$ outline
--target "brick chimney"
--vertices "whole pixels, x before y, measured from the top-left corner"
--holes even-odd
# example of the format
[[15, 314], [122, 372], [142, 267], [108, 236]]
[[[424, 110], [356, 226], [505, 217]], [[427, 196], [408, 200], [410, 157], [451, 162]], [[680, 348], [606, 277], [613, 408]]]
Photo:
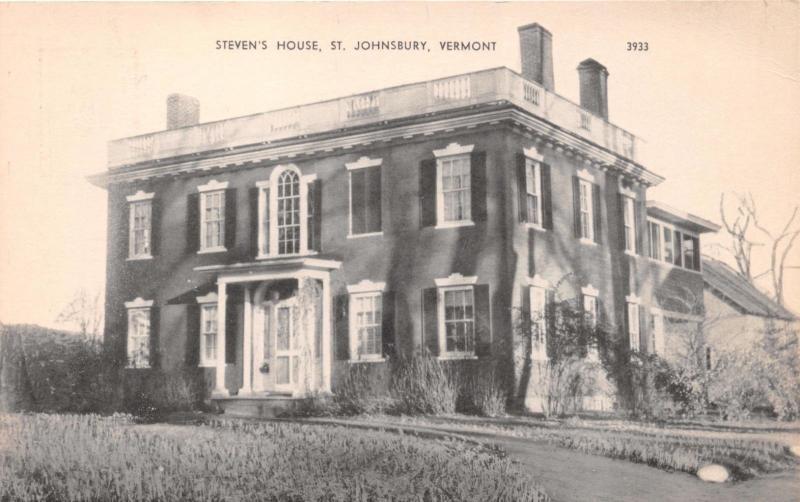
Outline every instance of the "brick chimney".
[[193, 97], [181, 94], [170, 94], [167, 98], [167, 129], [174, 129], [199, 124], [199, 119], [200, 105], [199, 100]]
[[589, 58], [581, 62], [577, 68], [579, 75], [579, 81], [580, 103], [582, 107], [596, 115], [608, 121], [608, 103], [607, 80], [609, 74], [606, 68], [594, 59]]
[[518, 27], [520, 44], [521, 64], [521, 73], [525, 79], [539, 83], [548, 91], [554, 91], [554, 80], [552, 50], [552, 34], [538, 23]]

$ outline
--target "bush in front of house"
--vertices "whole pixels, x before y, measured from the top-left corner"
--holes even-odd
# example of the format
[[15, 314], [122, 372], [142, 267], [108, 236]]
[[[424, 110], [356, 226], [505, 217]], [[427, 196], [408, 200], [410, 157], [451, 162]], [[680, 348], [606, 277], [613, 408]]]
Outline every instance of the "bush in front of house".
[[259, 423], [216, 419], [208, 426], [174, 426], [154, 428], [133, 425], [122, 418], [87, 415], [0, 415], [0, 434], [6, 447], [0, 465], [0, 500], [118, 501], [139, 500], [183, 500], [206, 501], [236, 500], [295, 501], [362, 501], [383, 500], [406, 501], [544, 501], [549, 499], [527, 469], [478, 446], [455, 440], [440, 441], [374, 431], [285, 423]]
[[179, 369], [167, 371], [156, 369], [146, 370], [123, 370], [122, 385], [122, 410], [135, 416], [144, 421], [155, 421], [169, 413], [194, 411], [203, 408], [203, 403], [205, 392], [201, 369]]
[[427, 353], [418, 353], [411, 356], [399, 355], [391, 362], [390, 395], [393, 400], [393, 412], [405, 414], [455, 414], [459, 391], [459, 386], [457, 380], [452, 373], [447, 370], [446, 363]]

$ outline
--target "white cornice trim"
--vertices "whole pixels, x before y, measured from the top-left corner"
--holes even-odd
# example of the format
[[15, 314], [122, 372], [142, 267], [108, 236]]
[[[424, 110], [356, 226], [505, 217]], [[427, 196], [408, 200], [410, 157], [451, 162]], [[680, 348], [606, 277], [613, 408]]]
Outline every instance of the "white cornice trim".
[[365, 279], [356, 284], [347, 285], [347, 290], [349, 294], [358, 293], [382, 292], [385, 290], [386, 282], [373, 282], [367, 279]]
[[126, 309], [147, 308], [151, 308], [153, 305], [153, 300], [145, 300], [138, 296], [135, 300], [126, 302], [124, 304]]
[[476, 276], [464, 276], [458, 273], [452, 273], [449, 277], [445, 278], [441, 278], [433, 279], [437, 287], [457, 286], [466, 285], [473, 285], [477, 283], [478, 277]]
[[214, 290], [205, 295], [196, 297], [197, 304], [203, 304], [218, 303], [218, 295]]
[[146, 193], [140, 190], [134, 194], [126, 197], [128, 202], [136, 202], [150, 200], [154, 198], [155, 194], [154, 192]]
[[543, 162], [544, 158], [533, 145], [531, 147], [523, 149], [524, 155], [528, 158], [539, 162]]
[[641, 302], [641, 298], [634, 294], [630, 294], [625, 297], [626, 302], [629, 303], [636, 304], [640, 304]]
[[434, 156], [438, 158], [443, 157], [468, 154], [472, 152], [474, 148], [474, 145], [461, 145], [454, 142], [449, 144], [443, 149], [433, 150]]
[[588, 286], [582, 288], [581, 291], [584, 296], [598, 297], [599, 295], [599, 291], [590, 284], [586, 285]]
[[584, 168], [578, 170], [576, 174], [578, 178], [582, 179], [591, 183], [595, 183], [595, 179], [594, 175]]
[[529, 286], [547, 289], [550, 288], [550, 282], [537, 274], [532, 277], [529, 277], [527, 282]]
[[203, 192], [222, 190], [227, 189], [229, 185], [229, 181], [220, 182], [216, 180], [210, 180], [207, 184], [198, 186], [198, 191], [202, 193]]
[[357, 160], [353, 162], [345, 163], [346, 170], [352, 170], [373, 167], [382, 166], [382, 158], [370, 158], [366, 156], [363, 156]]

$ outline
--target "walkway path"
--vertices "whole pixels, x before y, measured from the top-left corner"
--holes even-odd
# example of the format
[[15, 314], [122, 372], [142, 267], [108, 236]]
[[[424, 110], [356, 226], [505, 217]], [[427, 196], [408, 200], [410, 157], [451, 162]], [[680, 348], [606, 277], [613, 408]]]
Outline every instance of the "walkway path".
[[700, 481], [695, 476], [679, 472], [668, 472], [641, 464], [581, 453], [576, 451], [558, 447], [543, 442], [498, 435], [449, 430], [444, 425], [431, 427], [391, 423], [354, 421], [335, 419], [309, 419], [308, 422], [381, 429], [426, 435], [436, 435], [455, 436], [498, 445], [506, 451], [510, 458], [529, 468], [555, 501], [612, 501], [616, 502], [649, 501], [683, 502], [744, 501], [800, 502], [800, 469], [738, 483], [713, 484]]

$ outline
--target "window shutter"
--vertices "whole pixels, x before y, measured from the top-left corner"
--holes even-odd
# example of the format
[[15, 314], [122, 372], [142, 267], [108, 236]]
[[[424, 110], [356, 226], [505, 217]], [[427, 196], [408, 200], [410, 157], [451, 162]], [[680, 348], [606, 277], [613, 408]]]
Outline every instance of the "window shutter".
[[420, 205], [420, 227], [435, 226], [437, 221], [436, 208], [436, 159], [427, 159], [420, 162], [420, 185], [419, 189]]
[[597, 184], [592, 184], [592, 195], [594, 227], [594, 241], [597, 243], [602, 243], [602, 206], [600, 186]]
[[382, 321], [381, 330], [383, 350], [382, 350], [384, 357], [389, 357], [395, 355], [396, 347], [394, 328], [395, 318], [395, 293], [390, 291], [382, 294]]
[[519, 222], [528, 222], [527, 199], [527, 186], [526, 165], [527, 161], [525, 155], [518, 153], [516, 156], [517, 184], [518, 190]]
[[187, 253], [195, 253], [199, 249], [200, 221], [199, 193], [192, 193], [187, 196], [187, 214], [186, 227], [186, 247]]
[[572, 176], [573, 186], [573, 197], [574, 215], [574, 233], [577, 238], [581, 238], [580, 210], [580, 182], [577, 176]]
[[648, 331], [649, 325], [647, 311], [646, 307], [642, 305], [638, 305], [639, 313], [639, 344], [641, 352], [651, 352], [650, 337]]
[[358, 169], [350, 171], [351, 209], [351, 233], [354, 235], [366, 233], [367, 225], [366, 211], [367, 203], [366, 196], [367, 188], [366, 169]]
[[424, 347], [434, 356], [439, 354], [438, 321], [438, 315], [437, 311], [438, 301], [438, 293], [437, 288], [428, 288], [423, 290], [422, 295], [423, 319], [423, 333]]
[[322, 201], [322, 182], [318, 178], [309, 185], [308, 201], [310, 214], [314, 216], [310, 218], [308, 231], [309, 235], [308, 249], [315, 251], [322, 251], [321, 243]]
[[225, 364], [236, 364], [236, 358], [237, 332], [238, 326], [238, 314], [236, 306], [237, 302], [229, 301], [233, 299], [229, 297], [225, 311]]
[[249, 219], [249, 241], [250, 255], [254, 257], [259, 256], [259, 216], [258, 212], [259, 206], [259, 193], [261, 189], [258, 187], [251, 187], [248, 191]]
[[199, 364], [200, 346], [200, 322], [201, 310], [199, 305], [191, 300], [188, 301], [192, 303], [186, 304], [186, 350], [185, 359], [187, 367], [194, 367]]
[[486, 152], [474, 152], [471, 156], [471, 205], [472, 221], [477, 222], [482, 222], [487, 220], [487, 187], [486, 164]]
[[349, 295], [345, 294], [337, 295], [334, 302], [335, 310], [334, 314], [335, 344], [335, 349], [336, 359], [341, 360], [346, 360], [350, 358], [349, 339]]
[[160, 199], [156, 197], [151, 202], [150, 240], [150, 254], [153, 256], [159, 256], [161, 249], [161, 203]]
[[475, 326], [475, 352], [477, 356], [482, 356], [491, 354], [491, 314], [489, 285], [485, 284], [474, 285]]
[[382, 174], [380, 166], [367, 168], [367, 184], [366, 182], [367, 191], [366, 195], [367, 203], [366, 220], [367, 232], [380, 232], [382, 227]]
[[682, 233], [676, 230], [673, 234], [674, 247], [673, 258], [673, 263], [676, 265], [682, 266], [683, 262], [682, 249]]
[[158, 306], [154, 306], [149, 309], [150, 317], [149, 340], [149, 347], [150, 351], [148, 357], [149, 365], [151, 368], [155, 368], [159, 367], [159, 330], [160, 312]]
[[230, 250], [235, 248], [236, 240], [237, 210], [237, 203], [236, 190], [235, 188], [225, 189], [225, 229], [224, 242], [226, 249]]
[[[617, 220], [620, 230], [619, 234], [620, 238], [620, 249], [625, 252], [626, 249], [626, 241], [625, 218], [625, 206], [626, 196], [622, 194], [617, 194]], [[634, 221], [634, 225], [636, 224]]]
[[541, 180], [541, 188], [542, 192], [541, 196], [542, 200], [542, 224], [543, 228], [553, 230], [552, 198], [551, 179], [551, 169], [549, 165], [545, 163], [540, 164]]
[[263, 233], [263, 250], [259, 250], [265, 254], [269, 254], [270, 250], [270, 190], [267, 188], [262, 188], [263, 191], [264, 203], [263, 223], [259, 231]]
[[636, 253], [643, 256], [647, 256], [649, 253], [649, 246], [647, 245], [649, 240], [649, 230], [647, 224], [645, 203], [634, 200], [634, 207], [636, 242]]
[[701, 260], [699, 237], [691, 237], [693, 244], [694, 268], [694, 270], [699, 271], [700, 269], [700, 258]]
[[557, 309], [555, 293], [554, 289], [548, 289], [545, 296], [546, 300], [545, 310], [546, 320], [546, 344], [545, 351], [549, 359], [551, 359], [552, 355], [555, 337], [560, 335], [556, 333], [557, 323], [557, 318], [558, 314]]

